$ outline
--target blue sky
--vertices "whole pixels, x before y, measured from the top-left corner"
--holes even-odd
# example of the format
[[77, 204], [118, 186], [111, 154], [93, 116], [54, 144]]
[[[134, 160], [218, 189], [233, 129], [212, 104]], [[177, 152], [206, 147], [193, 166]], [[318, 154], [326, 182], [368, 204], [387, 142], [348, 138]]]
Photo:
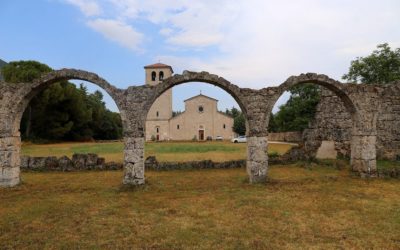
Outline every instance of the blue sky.
[[[66, 68], [76, 68], [95, 72], [119, 88], [125, 88], [130, 85], [140, 85], [144, 83], [144, 66], [159, 61], [171, 65], [178, 74], [184, 70], [207, 71], [222, 76], [241, 87], [260, 88], [279, 85], [292, 75], [308, 72], [322, 73], [339, 80], [355, 57], [368, 55], [380, 43], [387, 42], [393, 47], [400, 47], [400, 1], [394, 0], [369, 1], [353, 0], [322, 1], [312, 0], [293, 1], [241, 0], [234, 1], [226, 0], [215, 1], [209, 0], [190, 1], [186, 0], [85, 0], [1, 0], [0, 5], [0, 58], [6, 61], [23, 60], [36, 60], [44, 63], [55, 69]], [[174, 91], [174, 110], [183, 110], [183, 100], [201, 92], [220, 100], [218, 108], [223, 109], [236, 105], [231, 97], [222, 90], [205, 84], [179, 85]], [[112, 110], [116, 109], [110, 100], [106, 99], [108, 105]], [[282, 97], [279, 102], [285, 102]]]

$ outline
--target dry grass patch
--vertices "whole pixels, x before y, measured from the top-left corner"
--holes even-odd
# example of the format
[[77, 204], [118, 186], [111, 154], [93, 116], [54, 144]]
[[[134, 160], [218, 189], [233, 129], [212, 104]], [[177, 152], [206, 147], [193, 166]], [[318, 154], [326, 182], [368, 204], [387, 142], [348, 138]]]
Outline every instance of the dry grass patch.
[[400, 181], [379, 179], [370, 180], [355, 178], [345, 170], [322, 167], [307, 169], [294, 166], [275, 166], [270, 169], [270, 182], [265, 185], [248, 185], [245, 169], [147, 172], [147, 185], [137, 188], [125, 188], [121, 186], [122, 173], [118, 171], [67, 173], [22, 173], [23, 184], [15, 188], [0, 190], [0, 242], [4, 248], [114, 248], [181, 249], [276, 249], [307, 248], [326, 249], [337, 248], [354, 249], [365, 248], [394, 249], [400, 246]]

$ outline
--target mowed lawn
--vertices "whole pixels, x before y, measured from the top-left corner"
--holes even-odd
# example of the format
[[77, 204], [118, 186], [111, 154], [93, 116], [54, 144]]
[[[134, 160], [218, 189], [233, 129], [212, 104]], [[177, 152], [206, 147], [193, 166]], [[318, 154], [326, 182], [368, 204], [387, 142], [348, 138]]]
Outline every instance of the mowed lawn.
[[0, 249], [99, 249], [258, 249], [400, 249], [400, 181], [395, 179], [363, 179], [352, 176], [348, 170], [337, 170], [333, 168], [316, 166], [305, 168], [293, 166], [272, 166], [269, 171], [270, 181], [266, 185], [248, 185], [245, 169], [241, 169], [146, 172], [147, 185], [135, 189], [121, 187], [122, 171], [52, 173], [22, 173], [23, 184], [11, 189], [0, 189]]
[[[218, 162], [233, 160], [245, 159], [247, 154], [245, 143], [217, 142], [172, 142], [146, 143], [145, 150], [145, 156], [155, 156], [160, 161], [188, 161], [211, 160]], [[70, 157], [75, 153], [95, 153], [103, 157], [108, 161], [123, 162], [123, 148], [124, 146], [122, 142], [107, 142], [105, 143], [70, 143], [48, 144], [23, 144], [22, 149], [22, 154], [32, 156], [55, 156], [59, 157], [66, 155]], [[282, 144], [270, 143], [268, 152], [275, 152], [282, 154], [292, 147], [288, 144]]]

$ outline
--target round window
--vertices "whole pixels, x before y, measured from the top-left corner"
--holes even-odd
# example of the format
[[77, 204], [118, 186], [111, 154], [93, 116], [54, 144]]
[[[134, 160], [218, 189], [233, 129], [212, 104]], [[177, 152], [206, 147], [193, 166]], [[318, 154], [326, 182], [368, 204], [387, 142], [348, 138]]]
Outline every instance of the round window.
[[200, 113], [204, 111], [204, 110], [203, 106], [199, 106], [198, 109], [198, 110]]

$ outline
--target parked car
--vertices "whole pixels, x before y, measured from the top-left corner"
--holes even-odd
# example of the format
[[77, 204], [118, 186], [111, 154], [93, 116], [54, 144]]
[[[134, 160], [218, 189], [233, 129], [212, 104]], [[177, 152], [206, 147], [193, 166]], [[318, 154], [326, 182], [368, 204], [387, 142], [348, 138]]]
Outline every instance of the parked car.
[[223, 139], [223, 137], [221, 136], [217, 136], [216, 135], [215, 140], [219, 141], [217, 140], [222, 141]]
[[212, 141], [212, 136], [207, 136], [206, 139], [208, 141]]
[[239, 136], [237, 137], [232, 139], [231, 141], [234, 143], [246, 143], [247, 141], [247, 140], [246, 136]]

